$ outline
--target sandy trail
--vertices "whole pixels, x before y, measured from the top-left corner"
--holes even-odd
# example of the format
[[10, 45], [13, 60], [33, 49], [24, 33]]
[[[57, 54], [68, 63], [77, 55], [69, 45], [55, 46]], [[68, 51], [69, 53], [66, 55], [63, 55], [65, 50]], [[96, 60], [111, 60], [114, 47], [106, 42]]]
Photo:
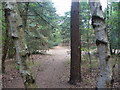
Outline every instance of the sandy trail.
[[[49, 50], [47, 55], [41, 55], [39, 54], [33, 55], [33, 59], [35, 64], [30, 65], [32, 71], [35, 76], [37, 86], [39, 87], [37, 88], [95, 88], [96, 86], [97, 78], [99, 73], [98, 68], [97, 66], [93, 68], [91, 74], [89, 71], [89, 67], [86, 65], [89, 65], [89, 62], [87, 61], [82, 61], [82, 69], [81, 67], [82, 73], [82, 79], [83, 79], [80, 85], [80, 86], [71, 85], [68, 83], [70, 74], [70, 54], [68, 54], [69, 49], [70, 50], [68, 47], [58, 46], [57, 46], [52, 49]], [[15, 65], [15, 61], [11, 60], [10, 60], [6, 62], [6, 72], [7, 73], [3, 74], [3, 83], [4, 87], [11, 88], [24, 88], [24, 85], [21, 77], [19, 73], [16, 69], [14, 63]], [[115, 82], [114, 85], [119, 88], [120, 84], [119, 82]]]
[[38, 60], [42, 63], [41, 64], [39, 68], [39, 71], [37, 73], [36, 82], [39, 88], [68, 88], [69, 86], [70, 85], [66, 82], [69, 80], [69, 65], [66, 66], [66, 63], [69, 62], [70, 58], [70, 55], [66, 52], [69, 51], [69, 48], [65, 47], [57, 46], [52, 49], [48, 51], [48, 54], [50, 55], [44, 55], [46, 56], [42, 55], [44, 56], [40, 59]]

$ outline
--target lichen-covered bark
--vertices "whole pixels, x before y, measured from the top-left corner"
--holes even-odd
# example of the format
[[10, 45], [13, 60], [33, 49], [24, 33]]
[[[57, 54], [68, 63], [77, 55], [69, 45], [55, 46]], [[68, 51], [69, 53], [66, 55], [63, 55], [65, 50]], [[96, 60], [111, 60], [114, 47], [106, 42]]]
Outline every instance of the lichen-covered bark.
[[28, 72], [27, 68], [26, 59], [27, 61], [28, 51], [27, 46], [26, 44], [24, 32], [23, 27], [22, 20], [19, 14], [19, 11], [18, 11], [16, 2], [5, 2], [5, 11], [6, 9], [8, 16], [7, 14], [9, 28], [11, 35], [11, 36], [13, 39], [14, 43], [13, 45], [15, 46], [16, 50], [16, 60], [19, 66], [19, 71], [21, 74], [22, 75], [25, 86], [28, 86], [29, 84], [34, 82], [34, 80], [30, 72]]
[[100, 72], [97, 84], [97, 88], [110, 88], [112, 87], [113, 73], [113, 68], [111, 62], [110, 55], [111, 57], [110, 52], [110, 51], [108, 39], [106, 30], [106, 26], [104, 17], [101, 4], [99, 3], [101, 2], [93, 2], [93, 0], [92, 1], [90, 0], [90, 6], [92, 17], [92, 25], [94, 29], [95, 32], [96, 42], [97, 47], [99, 55], [100, 68]]

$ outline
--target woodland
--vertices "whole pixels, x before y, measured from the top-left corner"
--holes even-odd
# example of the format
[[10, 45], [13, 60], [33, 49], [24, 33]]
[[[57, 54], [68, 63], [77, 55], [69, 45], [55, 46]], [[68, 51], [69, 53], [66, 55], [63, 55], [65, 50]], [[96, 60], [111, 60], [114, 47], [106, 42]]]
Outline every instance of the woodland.
[[107, 6], [103, 11], [101, 2], [98, 0], [96, 3], [96, 0], [90, 0], [87, 2], [79, 2], [82, 0], [75, 0], [77, 1], [71, 0], [71, 10], [67, 12], [66, 11], [63, 17], [56, 13], [56, 9], [53, 2], [49, 0], [46, 2], [19, 2], [15, 0], [12, 2], [7, 1], [0, 3], [0, 26], [1, 24], [0, 33], [0, 60], [1, 58], [0, 76], [1, 80], [0, 85], [2, 86], [3, 90], [7, 88], [22, 88], [26, 89], [31, 88], [40, 88], [44, 89], [55, 88], [59, 89], [63, 88], [67, 90], [74, 89], [86, 88], [88, 89], [93, 88], [98, 90], [101, 89], [110, 89], [110, 90], [114, 89], [119, 90], [120, 88], [120, 27], [120, 1], [115, 2], [111, 2], [107, 0]]

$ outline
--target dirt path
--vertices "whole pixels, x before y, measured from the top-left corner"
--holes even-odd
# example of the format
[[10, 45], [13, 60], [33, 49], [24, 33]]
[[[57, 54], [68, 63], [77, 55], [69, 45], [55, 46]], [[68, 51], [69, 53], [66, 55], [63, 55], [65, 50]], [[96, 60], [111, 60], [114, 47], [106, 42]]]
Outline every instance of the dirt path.
[[[52, 49], [49, 50], [47, 55], [43, 55], [37, 54], [32, 56], [33, 58], [34, 64], [29, 64], [29, 66], [33, 73], [35, 77], [38, 88], [90, 88], [95, 87], [96, 83], [96, 79], [97, 75], [96, 70], [95, 71], [93, 70], [92, 74], [88, 72], [86, 65], [88, 64], [88, 61], [86, 62], [83, 61], [82, 64], [83, 68], [82, 69], [82, 76], [83, 80], [80, 85], [80, 86], [71, 85], [68, 83], [70, 74], [70, 55], [69, 50], [71, 50], [67, 47], [57, 46]], [[24, 88], [23, 82], [21, 77], [17, 70], [16, 71], [15, 65], [15, 61], [13, 60], [8, 60], [6, 63], [6, 74], [3, 74], [3, 83], [5, 88]]]
[[[80, 85], [80, 86], [71, 85], [68, 83], [70, 74], [70, 54], [68, 54], [69, 50], [69, 48], [60, 46], [53, 47], [55, 48], [49, 50], [47, 55], [42, 55], [36, 54], [38, 55], [33, 55], [34, 64], [30, 64], [29, 66], [31, 69], [34, 75], [35, 75], [36, 83], [39, 89], [40, 88], [95, 88], [96, 86], [97, 79], [98, 75], [98, 64], [96, 60], [93, 62], [92, 60], [92, 62], [94, 66], [92, 69], [92, 72], [89, 72], [89, 62], [87, 60], [83, 60], [87, 58], [82, 58], [82, 69], [81, 67], [82, 75], [82, 81]], [[15, 61], [13, 60], [6, 60], [6, 72], [7, 73], [3, 74], [3, 86], [6, 88], [24, 88], [24, 85], [21, 77], [17, 70], [16, 71], [15, 65]], [[116, 82], [115, 83], [115, 87], [119, 87], [120, 89], [120, 83]]]
[[69, 78], [69, 72], [68, 67], [69, 69], [69, 64], [66, 63], [69, 63], [70, 57], [70, 55], [66, 52], [69, 51], [69, 48], [58, 46], [56, 47], [55, 48], [48, 51], [48, 53], [49, 55], [42, 56], [41, 59], [38, 59], [40, 62], [41, 63], [39, 69], [36, 73], [37, 74], [36, 79], [37, 86], [40, 88], [68, 88], [69, 86], [67, 82]]

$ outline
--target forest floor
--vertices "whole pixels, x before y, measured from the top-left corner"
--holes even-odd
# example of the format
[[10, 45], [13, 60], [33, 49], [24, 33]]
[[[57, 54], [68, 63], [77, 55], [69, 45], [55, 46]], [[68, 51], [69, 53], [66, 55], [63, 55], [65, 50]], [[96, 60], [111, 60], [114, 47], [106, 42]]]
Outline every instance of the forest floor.
[[[57, 46], [52, 49], [48, 50], [46, 55], [42, 55], [36, 54], [37, 55], [32, 55], [33, 60], [28, 62], [29, 65], [35, 77], [36, 83], [38, 88], [95, 88], [97, 80], [98, 74], [98, 60], [97, 60], [94, 58], [92, 58], [92, 71], [89, 70], [90, 66], [88, 59], [86, 57], [82, 56], [82, 79], [83, 77], [81, 84], [79, 86], [71, 85], [68, 83], [70, 74], [70, 54], [69, 50], [70, 51], [69, 47]], [[14, 60], [7, 60], [6, 63], [6, 72], [3, 76], [3, 86], [6, 88], [24, 88], [24, 87], [22, 79], [19, 74], [15, 67]], [[120, 83], [116, 83], [114, 84], [118, 87]], [[33, 61], [34, 63], [34, 64], [32, 63]]]

